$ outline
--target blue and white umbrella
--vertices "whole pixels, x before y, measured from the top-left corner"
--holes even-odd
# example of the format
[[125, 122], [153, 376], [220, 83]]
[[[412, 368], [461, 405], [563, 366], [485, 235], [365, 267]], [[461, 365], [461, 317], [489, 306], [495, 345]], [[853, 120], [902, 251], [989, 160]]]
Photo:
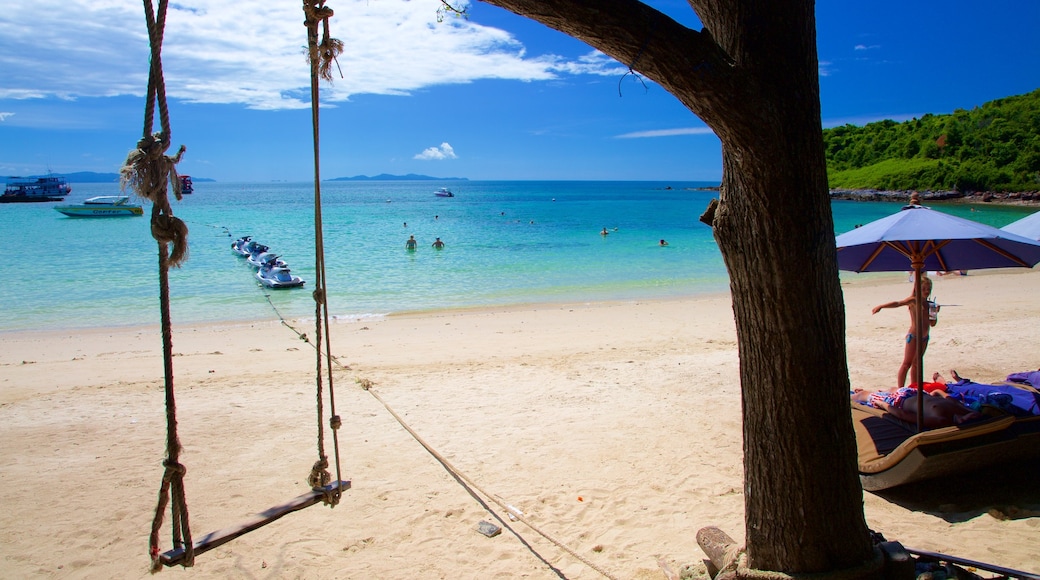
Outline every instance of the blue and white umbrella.
[[[923, 334], [926, 315], [921, 285], [922, 273], [928, 271], [972, 270], [996, 268], [1023, 267], [1029, 268], [1040, 262], [1040, 241], [911, 203], [896, 214], [874, 221], [838, 236], [836, 240], [839, 269], [858, 272], [914, 271], [916, 302], [922, 310], [915, 318], [918, 359], [916, 380], [920, 396], [923, 383]], [[922, 422], [923, 405], [918, 405], [919, 430]]]
[[1034, 240], [1040, 240], [1040, 210], [1026, 217], [1018, 220], [1001, 228], [1003, 231], [1012, 233]]

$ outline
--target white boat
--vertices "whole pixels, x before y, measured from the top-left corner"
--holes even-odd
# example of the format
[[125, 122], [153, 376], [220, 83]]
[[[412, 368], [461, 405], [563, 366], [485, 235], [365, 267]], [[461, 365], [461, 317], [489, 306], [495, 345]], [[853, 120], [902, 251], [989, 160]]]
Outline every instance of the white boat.
[[268, 251], [269, 247], [254, 240], [247, 240], [236, 246], [235, 242], [232, 245], [232, 250], [240, 256], [248, 258], [252, 255], [258, 255]]
[[283, 288], [302, 287], [305, 282], [301, 277], [291, 274], [290, 269], [286, 267], [264, 267], [257, 272], [256, 277], [264, 286], [276, 289]]
[[235, 240], [231, 245], [232, 251], [237, 254], [241, 256], [246, 256], [249, 254], [244, 250], [244, 246], [251, 241], [251, 236], [244, 236]]
[[287, 268], [288, 264], [277, 255], [270, 251], [257, 254], [252, 254], [247, 257], [247, 261], [256, 268], [271, 267], [278, 267]]
[[434, 195], [440, 197], [454, 197], [454, 195], [447, 187], [442, 187], [434, 192]]
[[55, 210], [69, 217], [110, 217], [143, 216], [142, 205], [130, 203], [129, 196], [96, 196], [86, 199], [81, 205], [64, 205], [54, 206]]

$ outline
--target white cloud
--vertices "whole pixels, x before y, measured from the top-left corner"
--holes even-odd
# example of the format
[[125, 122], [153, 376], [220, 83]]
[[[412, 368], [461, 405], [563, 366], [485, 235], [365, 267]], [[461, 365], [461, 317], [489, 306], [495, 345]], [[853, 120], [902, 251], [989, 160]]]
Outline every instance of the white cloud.
[[[550, 80], [564, 74], [616, 75], [624, 68], [596, 50], [573, 62], [555, 55], [528, 57], [523, 46], [508, 32], [456, 17], [436, 21], [440, 0], [339, 0], [332, 6], [338, 13], [330, 21], [331, 34], [344, 42], [345, 50], [337, 61], [345, 76], [322, 86], [322, 102], [344, 101], [357, 94], [406, 94], [431, 85], [472, 82], [479, 79]], [[168, 97], [198, 102], [244, 104], [257, 110], [309, 107], [309, 69], [305, 60], [306, 35], [300, 3], [251, 0], [231, 3], [215, 0], [184, 0], [170, 4], [161, 52]], [[148, 73], [149, 49], [142, 5], [122, 0], [41, 0], [30, 3], [6, 3], [0, 17], [0, 98], [19, 99], [49, 97], [71, 98], [145, 94]], [[39, 22], [40, 14], [47, 14], [47, 22]]]
[[16, 113], [12, 112], [0, 112], [0, 122], [1, 122], [5, 121], [8, 117], [12, 116]]
[[854, 46], [854, 50], [858, 51], [879, 49], [881, 45], [870, 45], [858, 44]]
[[422, 152], [414, 156], [414, 159], [421, 160], [435, 160], [456, 159], [457, 157], [452, 146], [449, 143], [445, 142], [437, 147], [429, 147]]
[[666, 137], [684, 135], [714, 135], [713, 130], [707, 127], [692, 127], [688, 128], [681, 128], [643, 131], [634, 132], [618, 135], [614, 138], [622, 139], [637, 138], [647, 138]]

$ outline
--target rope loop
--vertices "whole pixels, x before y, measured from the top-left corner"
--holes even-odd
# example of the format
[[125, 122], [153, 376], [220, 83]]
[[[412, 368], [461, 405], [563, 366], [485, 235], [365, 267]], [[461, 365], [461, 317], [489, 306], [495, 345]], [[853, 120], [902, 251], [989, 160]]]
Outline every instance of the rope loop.
[[324, 505], [327, 505], [333, 507], [338, 504], [342, 496], [342, 492], [338, 484], [331, 488], [325, 488], [322, 501]]
[[327, 457], [323, 457], [315, 462], [308, 478], [308, 484], [315, 490], [327, 486], [331, 481], [331, 475], [328, 470], [329, 465]]

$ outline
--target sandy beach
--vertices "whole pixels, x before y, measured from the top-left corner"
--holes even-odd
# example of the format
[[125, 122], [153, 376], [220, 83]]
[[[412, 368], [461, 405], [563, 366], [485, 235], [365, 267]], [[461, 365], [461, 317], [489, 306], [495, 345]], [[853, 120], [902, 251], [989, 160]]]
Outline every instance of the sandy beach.
[[[616, 578], [661, 579], [704, 557], [693, 538], [698, 529], [712, 524], [743, 539], [742, 447], [738, 361], [730, 300], [726, 295], [663, 301], [550, 305], [402, 315], [376, 320], [332, 324], [332, 351], [343, 365], [335, 371], [336, 411], [344, 418], [339, 438], [342, 476], [353, 484], [333, 510], [319, 504], [289, 516], [199, 557], [193, 570], [165, 569], [163, 576], [206, 578], [600, 578], [602, 574], [544, 537], [550, 537]], [[161, 344], [158, 327], [0, 335], [0, 578], [140, 578], [148, 576], [148, 535], [162, 473], [165, 438]], [[277, 321], [180, 327], [174, 311], [174, 369], [190, 521], [196, 538], [308, 491], [305, 480], [316, 457], [315, 360], [311, 346]], [[881, 494], [863, 494], [868, 526], [906, 545], [1039, 573], [1040, 499], [1035, 476], [984, 473]], [[999, 381], [1012, 372], [1039, 368], [1040, 269], [979, 272], [935, 278], [935, 293], [944, 307], [926, 357], [926, 374], [951, 369], [981, 382]], [[871, 314], [871, 306], [907, 296], [912, 290], [904, 274], [845, 276], [848, 357], [852, 386], [872, 389], [893, 386], [909, 320], [903, 309]], [[477, 500], [399, 424], [375, 394], [476, 487]], [[518, 508], [545, 536], [510, 518], [492, 499]], [[490, 539], [476, 531], [482, 519], [508, 528]], [[292, 325], [313, 336], [312, 323], [292, 320]]]

